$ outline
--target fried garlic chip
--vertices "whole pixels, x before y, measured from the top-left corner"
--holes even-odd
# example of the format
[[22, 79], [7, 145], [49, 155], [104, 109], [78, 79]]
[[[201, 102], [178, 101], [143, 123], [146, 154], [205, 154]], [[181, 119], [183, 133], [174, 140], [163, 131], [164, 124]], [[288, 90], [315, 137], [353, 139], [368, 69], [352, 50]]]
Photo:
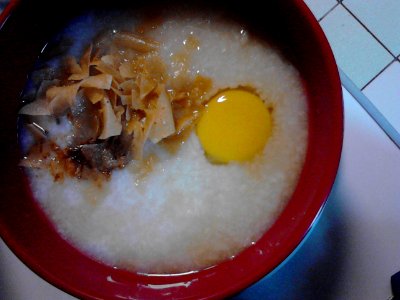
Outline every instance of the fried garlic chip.
[[49, 110], [52, 114], [57, 115], [63, 113], [66, 109], [70, 107], [74, 104], [78, 90], [80, 86], [80, 83], [70, 85], [66, 86], [54, 86], [50, 88], [46, 91], [46, 97], [49, 102]]
[[103, 126], [102, 131], [99, 137], [99, 139], [106, 139], [112, 136], [116, 136], [121, 134], [122, 128], [121, 122], [120, 122], [115, 114], [109, 98], [108, 97], [104, 97], [101, 102], [102, 106], [101, 110], [102, 114], [102, 120]]
[[95, 88], [99, 89], [108, 90], [111, 88], [111, 85], [113, 77], [109, 74], [98, 74], [100, 75], [91, 76], [81, 81], [80, 86], [82, 87]]
[[85, 88], [84, 90], [84, 94], [87, 99], [93, 104], [95, 104], [102, 100], [105, 96], [105, 94], [104, 90], [96, 88], [91, 87], [89, 88]]
[[145, 143], [148, 138], [154, 124], [154, 114], [150, 111], [146, 111], [146, 117], [140, 120], [131, 119], [133, 126], [132, 126], [134, 137], [132, 145], [133, 155], [133, 160], [142, 160], [143, 156], [143, 150]]
[[49, 102], [45, 99], [39, 99], [26, 105], [22, 107], [18, 113], [20, 114], [36, 116], [37, 115], [51, 115], [52, 113], [50, 110], [49, 106]]
[[164, 85], [159, 85], [158, 90], [159, 95], [157, 99], [156, 107], [154, 110], [154, 123], [151, 129], [149, 136], [150, 140], [154, 143], [158, 143], [161, 140], [175, 133], [175, 125], [172, 110], [171, 103], [167, 93], [166, 93]]
[[59, 115], [74, 107], [77, 97], [82, 96], [90, 103], [91, 113], [99, 116], [99, 140], [104, 140], [114, 136], [125, 135], [130, 136], [129, 144], [133, 160], [142, 160], [144, 146], [147, 141], [157, 143], [166, 138], [177, 134], [194, 123], [198, 115], [198, 111], [211, 87], [211, 79], [200, 76], [193, 78], [189, 76], [169, 76], [164, 62], [158, 52], [159, 46], [158, 42], [133, 33], [123, 32], [118, 32], [112, 35], [107, 48], [95, 49], [92, 55], [93, 48], [91, 44], [78, 61], [73, 57], [67, 57], [66, 62], [68, 75], [68, 81], [44, 81], [38, 92], [37, 99], [20, 110], [19, 114], [36, 115]]
[[74, 58], [69, 60], [68, 63], [70, 68], [71, 74], [68, 79], [71, 80], [82, 80], [88, 77], [89, 77], [90, 57], [91, 57], [92, 49], [92, 45], [90, 45], [85, 52], [81, 58], [80, 63], [80, 65], [77, 64], [75, 59]]

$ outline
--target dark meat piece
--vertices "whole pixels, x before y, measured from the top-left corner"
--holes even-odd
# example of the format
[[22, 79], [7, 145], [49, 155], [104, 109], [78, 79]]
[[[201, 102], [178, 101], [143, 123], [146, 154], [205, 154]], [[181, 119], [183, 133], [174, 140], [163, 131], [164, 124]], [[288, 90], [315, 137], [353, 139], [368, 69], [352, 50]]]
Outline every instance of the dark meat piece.
[[79, 156], [80, 161], [78, 162], [83, 163], [82, 158], [84, 158], [84, 163], [90, 167], [106, 173], [111, 171], [116, 168], [122, 168], [129, 163], [131, 158], [130, 147], [132, 139], [132, 135], [130, 135], [123, 133], [119, 136], [111, 137], [105, 141], [101, 143], [93, 144], [88, 144], [80, 146], [79, 149], [82, 155], [83, 156]]
[[99, 134], [100, 128], [100, 117], [98, 114], [98, 108], [83, 96], [81, 92], [77, 94], [75, 105], [71, 109], [71, 120], [73, 127], [73, 135], [74, 133], [73, 142], [74, 146], [76, 146], [95, 142]]

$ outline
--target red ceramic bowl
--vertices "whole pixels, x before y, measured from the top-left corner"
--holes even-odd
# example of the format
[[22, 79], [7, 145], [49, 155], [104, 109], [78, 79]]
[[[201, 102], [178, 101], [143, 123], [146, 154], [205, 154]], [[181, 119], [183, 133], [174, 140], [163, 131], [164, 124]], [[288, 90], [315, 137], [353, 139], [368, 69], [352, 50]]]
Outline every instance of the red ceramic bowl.
[[[0, 31], [0, 89], [1, 93], [0, 110], [1, 154], [2, 170], [1, 174], [0, 233], [5, 242], [24, 263], [44, 279], [67, 292], [81, 298], [96, 299], [170, 298], [179, 299], [222, 298], [237, 292], [253, 283], [274, 269], [299, 245], [323, 207], [334, 181], [340, 157], [343, 133], [343, 110], [340, 84], [337, 67], [328, 43], [320, 27], [302, 0], [272, 1], [264, 3], [249, 0], [244, 7], [243, 1], [226, 1], [224, 9], [234, 12], [262, 36], [276, 44], [301, 73], [308, 96], [309, 112], [309, 135], [307, 156], [296, 190], [279, 218], [260, 240], [233, 259], [208, 269], [193, 273], [170, 276], [136, 274], [107, 266], [90, 259], [61, 238], [33, 199], [23, 173], [18, 167], [19, 155], [18, 151], [16, 121], [19, 95], [38, 55], [48, 39], [65, 25], [68, 20], [84, 10], [89, 9], [95, 3], [87, 2], [74, 4], [70, 1], [53, 1], [48, 3], [39, 1], [14, 1], [15, 10], [6, 9], [6, 13], [11, 13]], [[105, 4], [97, 0], [96, 5], [144, 5], [139, 1], [116, 1]], [[3, 22], [7, 17], [3, 14], [0, 18]], [[217, 6], [225, 3], [217, 1]]]

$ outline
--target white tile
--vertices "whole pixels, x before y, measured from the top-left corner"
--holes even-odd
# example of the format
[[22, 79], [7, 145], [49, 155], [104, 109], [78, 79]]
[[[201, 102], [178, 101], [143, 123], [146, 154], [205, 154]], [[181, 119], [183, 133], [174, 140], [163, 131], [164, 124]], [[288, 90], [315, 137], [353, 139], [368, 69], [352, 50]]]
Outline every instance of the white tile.
[[400, 0], [344, 0], [343, 3], [376, 37], [396, 56], [400, 54]]
[[397, 131], [400, 132], [400, 63], [397, 61], [395, 61], [375, 79], [363, 90], [364, 93], [373, 103], [381, 112]]
[[372, 35], [365, 30], [357, 20], [352, 17], [346, 9], [339, 5], [328, 14], [321, 22], [321, 24], [333, 50], [336, 59], [339, 66], [359, 88], [362, 88], [386, 66], [388, 65], [393, 58], [376, 40]]
[[317, 20], [319, 20], [331, 9], [337, 4], [337, 0], [304, 0], [304, 1], [308, 6], [314, 15]]

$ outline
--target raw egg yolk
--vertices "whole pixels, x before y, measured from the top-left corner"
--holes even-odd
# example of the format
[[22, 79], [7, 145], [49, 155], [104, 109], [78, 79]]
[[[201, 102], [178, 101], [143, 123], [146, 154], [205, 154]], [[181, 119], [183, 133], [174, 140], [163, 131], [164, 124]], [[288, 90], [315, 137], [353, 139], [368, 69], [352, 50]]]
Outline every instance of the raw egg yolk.
[[240, 89], [231, 89], [222, 92], [213, 97], [207, 105], [197, 125], [197, 134], [201, 144], [207, 156], [213, 161], [219, 163], [226, 163], [232, 161], [237, 161], [242, 162], [252, 159], [256, 154], [262, 150], [271, 134], [272, 124], [270, 113], [264, 102], [258, 96], [251, 92]]

